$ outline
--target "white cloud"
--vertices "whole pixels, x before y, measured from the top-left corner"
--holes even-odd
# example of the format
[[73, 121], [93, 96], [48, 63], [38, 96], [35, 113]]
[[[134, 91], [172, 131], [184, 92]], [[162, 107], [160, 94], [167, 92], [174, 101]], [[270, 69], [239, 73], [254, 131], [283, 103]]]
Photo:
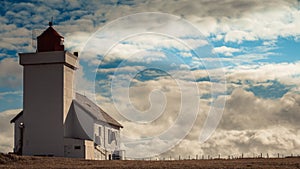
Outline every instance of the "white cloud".
[[239, 52], [242, 50], [240, 49], [235, 48], [224, 46], [220, 46], [222, 47], [215, 47], [214, 50], [215, 53], [221, 53], [225, 55], [226, 56], [232, 56], [233, 54], [234, 53]]
[[67, 49], [68, 47], [70, 51], [77, 52], [81, 52], [88, 39], [89, 39], [92, 34], [89, 32], [85, 32], [79, 31], [81, 32], [76, 32], [68, 33], [64, 35], [64, 44]]
[[[122, 130], [122, 135], [128, 137], [123, 139], [125, 146], [129, 146], [132, 139], [137, 139], [157, 137], [157, 148], [152, 147], [153, 141], [141, 144], [133, 149], [127, 149], [130, 147], [124, 147], [128, 150], [127, 155], [130, 156], [137, 156], [132, 152], [136, 151], [140, 152], [139, 146], [150, 151], [148, 152], [142, 151], [144, 156], [146, 153], [150, 154], [153, 152], [159, 153], [172, 147], [176, 143], [176, 139], [179, 137], [185, 136], [185, 130], [192, 125], [193, 117], [189, 116], [193, 111], [194, 107], [196, 107], [197, 98], [202, 106], [200, 112], [203, 112], [209, 109], [204, 109], [203, 105], [206, 105], [205, 101], [200, 101], [196, 91], [193, 88], [192, 82], [180, 82], [182, 86], [178, 86], [178, 80], [176, 81], [171, 77], [167, 76], [158, 78], [155, 80], [150, 80], [142, 82], [136, 80], [132, 86], [127, 90], [126, 85], [125, 88], [122, 81], [118, 84], [113, 84], [118, 87], [112, 89], [114, 93], [118, 93], [120, 95], [113, 95], [115, 99], [114, 101], [100, 98], [101, 102], [100, 106], [114, 117], [115, 117], [125, 126]], [[114, 76], [115, 79], [127, 79], [126, 75], [122, 74], [121, 77]], [[133, 115], [135, 120], [131, 121], [126, 120], [122, 115], [131, 118]], [[134, 107], [135, 111], [127, 113], [130, 106]], [[164, 140], [156, 136], [161, 134], [165, 134]], [[140, 121], [151, 121], [148, 123], [140, 123]], [[129, 98], [125, 95], [129, 91]], [[173, 127], [173, 129], [167, 132], [165, 131]], [[205, 116], [205, 113], [198, 116]], [[202, 88], [198, 90], [202, 92]], [[174, 128], [178, 128], [178, 130], [174, 130]], [[170, 138], [172, 134], [173, 139]], [[115, 83], [119, 81], [114, 81]]]
[[273, 100], [258, 98], [252, 93], [241, 89], [235, 89], [229, 97], [228, 97], [221, 122], [218, 128], [208, 140], [202, 144], [198, 141], [199, 133], [202, 127], [200, 121], [197, 121], [189, 135], [179, 144], [169, 151], [161, 155], [167, 157], [171, 156], [177, 158], [179, 154], [183, 158], [187, 158], [190, 154], [194, 159], [196, 155], [205, 155], [205, 159], [209, 155], [216, 158], [219, 154], [224, 158], [231, 156], [238, 157], [244, 154], [244, 157], [248, 157], [259, 156], [261, 152], [266, 156], [267, 152], [271, 157], [276, 157], [278, 152], [281, 155], [289, 155], [292, 153], [297, 153], [300, 149], [300, 144], [299, 140], [300, 136], [298, 122], [300, 118], [298, 111], [300, 107], [298, 103], [300, 100], [299, 94], [292, 93], [288, 93], [279, 99]]
[[109, 68], [105, 68], [107, 69], [102, 68], [97, 70], [97, 72], [104, 73], [112, 73], [116, 72], [120, 73], [124, 72], [124, 73], [128, 74], [128, 72], [138, 72], [145, 69], [145, 67], [143, 66], [123, 66], [125, 67]]
[[0, 152], [6, 153], [8, 152], [12, 152], [13, 150], [13, 143], [14, 145], [13, 136], [13, 124], [10, 124], [10, 120], [18, 113], [22, 110], [18, 109], [14, 109], [16, 110], [7, 110], [3, 112], [0, 112], [0, 138], [1, 142], [0, 147]]
[[22, 68], [18, 63], [17, 59], [13, 58], [6, 58], [0, 61], [0, 78], [1, 80], [0, 87], [7, 88], [16, 88], [21, 86], [22, 82]]
[[10, 91], [6, 92], [1, 92], [0, 95], [0, 100], [5, 98], [5, 96], [10, 95], [20, 95], [23, 93], [20, 91]]
[[[2, 20], [6, 22], [7, 18], [15, 18], [10, 20], [10, 24], [6, 23], [2, 25], [3, 31], [7, 27], [11, 27], [10, 30], [16, 29], [16, 24], [22, 24], [27, 31], [26, 38], [22, 41], [27, 41], [30, 47], [31, 31], [29, 30], [44, 27], [38, 24], [44, 23], [46, 25], [50, 18], [42, 18], [39, 16], [54, 16], [54, 22], [60, 22], [60, 24], [56, 25], [59, 31], [66, 35], [67, 33], [72, 34], [72, 37], [81, 36], [85, 32], [91, 33], [95, 31], [99, 25], [103, 25], [102, 21], [109, 22], [125, 15], [148, 11], [156, 11], [168, 13], [183, 17], [193, 24], [206, 36], [215, 35], [216, 39], [223, 39], [227, 42], [241, 42], [245, 40], [270, 39], [276, 39], [279, 37], [284, 37], [291, 36], [298, 37], [300, 33], [298, 28], [300, 23], [299, 11], [295, 7], [296, 4], [292, 1], [284, 1], [278, 0], [274, 1], [268, 0], [263, 2], [249, 1], [245, 2], [229, 0], [223, 1], [190, 1], [186, 2], [168, 1], [162, 2], [154, 0], [150, 2], [134, 1], [135, 6], [121, 5], [116, 6], [114, 2], [108, 3], [91, 2], [87, 3], [80, 1], [66, 1], [58, 3], [50, 2], [41, 2], [37, 5], [32, 3], [17, 3], [5, 2], [6, 6], [12, 5]], [[70, 42], [67, 42], [70, 48], [81, 49], [83, 44], [78, 42], [78, 39], [67, 36]], [[180, 32], [184, 31], [184, 27], [172, 26], [167, 28], [169, 32]], [[12, 49], [20, 50], [20, 45], [13, 45], [20, 42], [16, 40], [11, 43], [11, 46], [2, 44], [2, 46]], [[127, 24], [126, 30], [134, 30], [134, 28], [143, 23]], [[12, 38], [15, 33], [20, 32], [22, 28], [16, 32], [7, 32], [7, 36], [1, 35], [3, 37]], [[153, 28], [159, 30], [158, 24], [152, 24]], [[60, 6], [64, 11], [57, 10]], [[32, 19], [28, 19], [29, 12]], [[82, 8], [77, 9], [78, 5]], [[70, 16], [70, 19], [64, 20]]]
[[14, 24], [4, 24], [3, 27], [2, 31], [0, 31], [0, 32], [2, 39], [0, 42], [0, 46], [2, 49], [9, 50], [15, 50], [19, 52], [27, 52], [32, 51], [32, 47], [31, 42], [32, 42], [31, 31], [30, 31], [26, 28], [20, 28], [18, 27]]
[[192, 57], [193, 56], [192, 53], [188, 52], [181, 52], [180, 55], [184, 57]]
[[274, 64], [270, 63], [251, 65], [241, 65], [230, 69], [226, 69], [226, 77], [227, 81], [231, 82], [231, 81], [235, 82], [240, 80], [242, 81], [246, 80], [250, 80], [254, 82], [254, 83], [259, 82], [263, 82], [269, 80], [278, 80], [280, 83], [288, 85], [299, 85], [299, 81], [298, 78], [300, 74], [300, 62], [297, 62], [293, 63], [282, 63]]
[[[233, 91], [231, 95], [228, 96], [222, 120], [218, 128], [212, 136], [206, 142], [202, 144], [198, 142], [198, 138], [208, 112], [210, 108], [210, 103], [202, 99], [198, 117], [192, 129], [186, 137], [180, 143], [170, 150], [160, 155], [166, 157], [172, 156], [172, 157], [180, 155], [185, 159], [189, 155], [193, 156], [202, 154], [209, 155], [216, 157], [220, 154], [226, 159], [228, 155], [241, 156], [242, 152], [246, 156], [252, 157], [253, 153], [256, 155], [269, 153], [270, 156], [277, 156], [277, 153], [287, 155], [300, 149], [298, 128], [298, 121], [300, 120], [298, 103], [300, 99], [299, 95], [294, 93], [287, 93], [282, 98], [273, 100], [258, 98], [252, 93], [239, 88]], [[165, 110], [161, 116], [152, 123], [145, 125], [137, 123], [133, 121], [120, 120], [125, 127], [122, 132], [125, 136], [133, 138], [140, 138], [158, 135], [174, 124], [177, 115], [178, 107], [178, 102], [180, 99], [180, 94], [176, 92], [176, 84], [170, 79], [163, 78], [156, 81], [150, 81], [137, 84], [130, 90], [130, 94], [131, 103], [139, 110], [148, 110], [152, 101], [147, 99], [152, 90], [157, 87], [165, 93], [167, 102]], [[141, 143], [140, 147], [123, 147], [130, 151], [136, 151], [149, 150], [149, 154], [157, 149], [151, 149], [151, 145]], [[199, 93], [210, 93], [211, 82], [199, 82]], [[119, 114], [110, 101], [101, 104], [107, 112], [114, 112], [111, 114]], [[163, 148], [167, 143], [162, 140], [157, 140], [156, 148]], [[206, 76], [203, 71], [201, 76]], [[120, 89], [118, 92], [125, 92]], [[158, 104], [153, 101], [152, 104]]]
[[280, 126], [271, 126], [265, 129], [249, 130], [226, 130], [218, 129], [207, 142], [201, 144], [196, 140], [192, 139], [188, 140], [188, 139], [183, 140], [180, 144], [170, 151], [163, 154], [164, 157], [168, 157], [170, 156], [177, 159], [180, 154], [182, 159], [188, 159], [188, 156], [195, 159], [198, 154], [198, 158], [202, 158], [202, 154], [206, 160], [208, 156], [214, 158], [218, 158], [219, 154], [223, 158], [234, 157], [234, 158], [243, 156], [246, 157], [259, 157], [262, 152], [264, 156], [277, 157], [278, 152], [282, 157], [282, 155], [287, 156], [291, 154], [297, 154], [300, 149], [299, 139], [300, 137], [300, 133], [295, 130], [288, 127]]
[[225, 36], [224, 41], [227, 42], [234, 42], [241, 43], [243, 41], [248, 40], [246, 41], [251, 41], [258, 40], [258, 39], [255, 34], [251, 33], [252, 32], [248, 32], [237, 30], [232, 30], [234, 31], [229, 31]]
[[74, 75], [74, 89], [75, 91], [86, 95], [90, 97], [88, 98], [94, 99], [95, 97], [94, 93], [95, 87], [95, 81], [88, 80], [85, 76], [85, 74], [81, 65], [78, 65], [78, 69], [76, 71]]

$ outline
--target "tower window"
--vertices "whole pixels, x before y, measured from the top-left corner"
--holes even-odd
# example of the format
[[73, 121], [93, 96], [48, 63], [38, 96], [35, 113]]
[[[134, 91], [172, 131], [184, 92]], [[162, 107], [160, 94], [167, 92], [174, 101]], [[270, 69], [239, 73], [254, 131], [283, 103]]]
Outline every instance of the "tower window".
[[81, 146], [74, 146], [74, 149], [79, 150], [81, 149]]

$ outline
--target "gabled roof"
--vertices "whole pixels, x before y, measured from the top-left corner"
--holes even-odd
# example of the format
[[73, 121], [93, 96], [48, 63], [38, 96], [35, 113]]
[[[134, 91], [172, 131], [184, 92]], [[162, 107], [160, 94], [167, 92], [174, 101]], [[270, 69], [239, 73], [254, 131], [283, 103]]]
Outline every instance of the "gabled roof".
[[89, 99], [85, 96], [82, 95], [78, 93], [76, 93], [75, 102], [77, 103], [83, 108], [90, 113], [90, 115], [94, 117], [95, 119], [112, 125], [123, 128], [123, 126], [118, 122], [110, 116], [104, 111], [96, 104]]
[[15, 123], [16, 120], [23, 115], [23, 110], [15, 116], [10, 122], [11, 123]]
[[63, 38], [63, 36], [62, 36], [51, 26], [49, 26], [42, 34], [37, 37], [38, 38], [43, 37], [41, 36], [49, 35], [61, 38]]
[[[96, 104], [86, 97], [78, 93], [77, 92], [75, 98], [73, 101], [78, 104], [84, 109], [94, 118], [97, 120], [107, 123], [114, 126], [123, 128], [123, 126], [113, 118], [110, 116], [104, 111]], [[23, 115], [23, 110], [15, 116], [10, 122], [11, 123], [13, 123], [19, 118]]]

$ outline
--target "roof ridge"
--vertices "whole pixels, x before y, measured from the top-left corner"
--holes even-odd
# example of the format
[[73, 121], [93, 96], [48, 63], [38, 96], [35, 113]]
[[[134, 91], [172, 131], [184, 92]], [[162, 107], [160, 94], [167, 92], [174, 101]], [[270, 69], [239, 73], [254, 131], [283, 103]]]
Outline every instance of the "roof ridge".
[[109, 123], [110, 124], [123, 128], [123, 126], [116, 120], [103, 110], [99, 105], [92, 101], [86, 96], [83, 95], [79, 93], [76, 93], [76, 95], [74, 101], [80, 105], [83, 108], [87, 111], [98, 120]]

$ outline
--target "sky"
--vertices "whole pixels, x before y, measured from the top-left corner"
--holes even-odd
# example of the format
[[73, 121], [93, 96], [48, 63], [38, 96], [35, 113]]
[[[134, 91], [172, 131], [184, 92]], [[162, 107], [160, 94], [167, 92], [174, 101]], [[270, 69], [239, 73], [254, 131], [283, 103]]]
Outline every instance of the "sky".
[[166, 1], [154, 0], [118, 0], [86, 1], [82, 0], [44, 1], [5, 1], [0, 2], [0, 120], [0, 152], [13, 151], [13, 126], [8, 122], [22, 110], [22, 68], [19, 64], [18, 53], [36, 52], [36, 37], [45, 30], [53, 16], [54, 27], [64, 38], [65, 49], [71, 52], [79, 51], [79, 68], [74, 79], [77, 92], [85, 94], [124, 126], [122, 130], [122, 146], [129, 158], [154, 157], [160, 158], [180, 156], [184, 158], [197, 155], [223, 156], [256, 156], [262, 153], [277, 157], [277, 152], [283, 155], [300, 154], [300, 91], [300, 54], [300, 6], [297, 0], [221, 0], [170, 0]]

